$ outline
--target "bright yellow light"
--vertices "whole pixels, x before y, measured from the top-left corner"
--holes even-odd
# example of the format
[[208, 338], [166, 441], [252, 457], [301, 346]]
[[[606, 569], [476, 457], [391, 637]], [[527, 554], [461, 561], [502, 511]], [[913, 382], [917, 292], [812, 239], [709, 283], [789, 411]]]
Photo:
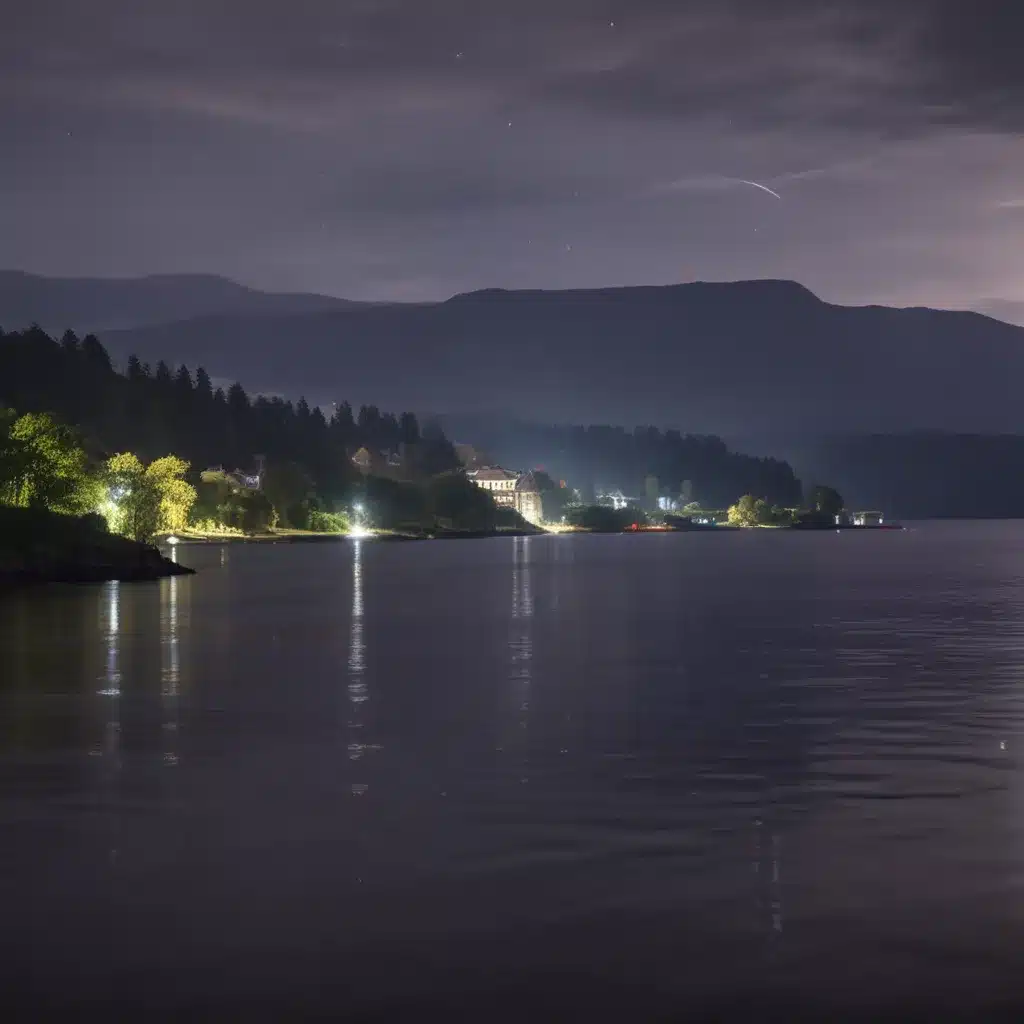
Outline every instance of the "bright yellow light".
[[373, 531], [358, 525], [354, 525], [349, 528], [348, 535], [349, 536], [356, 539], [364, 538], [372, 536]]

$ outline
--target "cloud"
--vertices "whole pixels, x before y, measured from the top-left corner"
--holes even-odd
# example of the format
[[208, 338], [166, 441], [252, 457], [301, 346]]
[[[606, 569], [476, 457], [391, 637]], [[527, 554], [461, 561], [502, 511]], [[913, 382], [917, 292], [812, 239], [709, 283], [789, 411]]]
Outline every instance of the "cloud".
[[[1022, 269], [1014, 224], [1022, 183], [1015, 175], [1024, 75], [1015, 47], [1023, 16], [1013, 4], [954, 0], [558, 0], [432, 0], [289, 0], [286, 17], [278, 0], [35, 0], [6, 12], [0, 40], [0, 150], [18, 157], [0, 163], [0, 263], [56, 273], [129, 273], [198, 267], [255, 283], [373, 297], [439, 297], [481, 285], [546, 286], [658, 282], [698, 277], [793, 276], [834, 300], [969, 303], [982, 294], [1015, 298]], [[785, 195], [786, 203], [724, 201], [731, 179], [755, 180]]]

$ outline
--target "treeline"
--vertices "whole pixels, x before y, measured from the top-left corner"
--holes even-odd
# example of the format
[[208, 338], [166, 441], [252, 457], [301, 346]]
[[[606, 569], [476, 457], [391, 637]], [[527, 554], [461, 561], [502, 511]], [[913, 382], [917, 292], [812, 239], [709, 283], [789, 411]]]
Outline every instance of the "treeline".
[[350, 457], [359, 448], [400, 453], [407, 477], [420, 479], [458, 467], [455, 451], [437, 424], [421, 427], [413, 413], [390, 414], [368, 405], [355, 412], [343, 402], [327, 415], [301, 398], [296, 404], [275, 396], [249, 396], [238, 383], [226, 388], [216, 386], [203, 368], [171, 367], [161, 361], [154, 368], [131, 356], [124, 373], [117, 371], [100, 341], [92, 334], [80, 339], [69, 330], [58, 342], [36, 326], [23, 331], [0, 332], [0, 403], [25, 412], [50, 412], [64, 422], [79, 427], [94, 457], [130, 450], [147, 462], [172, 452], [191, 464], [194, 471], [215, 465], [252, 470], [256, 455], [264, 456], [268, 465], [298, 467], [325, 506], [348, 498], [359, 477]]
[[648, 477], [656, 477], [661, 494], [700, 502], [705, 507], [726, 507], [734, 502], [737, 495], [751, 493], [776, 506], [795, 506], [801, 501], [801, 485], [788, 462], [750, 456], [731, 451], [719, 437], [683, 434], [677, 430], [642, 426], [631, 430], [614, 426], [548, 426], [476, 417], [446, 417], [444, 425], [456, 442], [462, 433], [504, 465], [526, 468], [541, 465], [553, 475], [571, 480], [589, 500], [597, 492], [619, 489], [628, 495], [646, 496]]

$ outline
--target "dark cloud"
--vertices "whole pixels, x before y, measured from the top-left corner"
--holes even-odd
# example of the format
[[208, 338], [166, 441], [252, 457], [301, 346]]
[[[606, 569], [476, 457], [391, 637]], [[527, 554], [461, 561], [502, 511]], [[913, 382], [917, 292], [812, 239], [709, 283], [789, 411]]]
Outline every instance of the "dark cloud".
[[[16, 158], [0, 161], [0, 263], [56, 273], [122, 273], [185, 269], [216, 270], [258, 285], [317, 289], [373, 297], [428, 297], [479, 286], [552, 286], [670, 281], [691, 277], [794, 276], [834, 300], [970, 304], [995, 293], [1018, 301], [1020, 218], [1011, 204], [1024, 195], [1014, 156], [1024, 96], [1024, 65], [1017, 53], [1024, 13], [1000, 0], [690, 0], [290, 0], [91, 0], [37, 0], [6, 12], [0, 39], [0, 149]], [[783, 203], [727, 188], [671, 188], [673, 183], [722, 178], [760, 179], [781, 191]]]

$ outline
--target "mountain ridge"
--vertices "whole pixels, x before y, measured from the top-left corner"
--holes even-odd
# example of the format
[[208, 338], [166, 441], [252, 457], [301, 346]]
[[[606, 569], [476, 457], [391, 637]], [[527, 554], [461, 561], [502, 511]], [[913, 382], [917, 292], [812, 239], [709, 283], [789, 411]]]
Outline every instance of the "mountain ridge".
[[339, 310], [359, 304], [353, 301], [314, 293], [264, 292], [219, 275], [198, 273], [154, 274], [135, 277], [50, 277], [13, 269], [0, 269], [0, 324], [9, 330], [36, 322], [50, 331], [70, 328], [83, 333], [139, 327], [216, 313], [300, 313], [330, 309]]
[[[538, 290], [481, 289], [432, 303], [375, 305], [301, 296], [282, 302], [264, 302], [100, 332], [113, 357], [123, 361], [134, 351], [142, 360], [202, 365], [216, 378], [240, 379], [248, 390], [304, 396], [320, 405], [344, 399], [393, 407], [464, 414], [499, 409], [539, 422], [658, 424], [722, 437], [847, 432], [896, 432], [919, 429], [991, 433], [1024, 433], [1015, 380], [1024, 378], [1024, 330], [975, 312], [922, 307], [846, 306], [825, 302], [800, 283], [778, 279], [596, 289]], [[24, 325], [6, 317], [0, 301], [0, 321], [6, 329]]]

